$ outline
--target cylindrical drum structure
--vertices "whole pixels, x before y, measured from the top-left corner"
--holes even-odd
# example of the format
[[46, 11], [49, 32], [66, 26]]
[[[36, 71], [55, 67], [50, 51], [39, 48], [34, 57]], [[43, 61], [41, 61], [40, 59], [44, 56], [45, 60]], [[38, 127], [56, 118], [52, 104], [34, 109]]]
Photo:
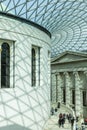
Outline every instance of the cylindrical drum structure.
[[11, 14], [0, 13], [0, 62], [1, 60], [0, 69], [1, 69], [0, 80], [0, 129], [13, 130], [42, 130], [42, 127], [43, 129], [45, 123], [49, 117], [50, 111], [50, 33], [44, 28], [30, 21], [28, 21], [22, 18], [20, 18]]

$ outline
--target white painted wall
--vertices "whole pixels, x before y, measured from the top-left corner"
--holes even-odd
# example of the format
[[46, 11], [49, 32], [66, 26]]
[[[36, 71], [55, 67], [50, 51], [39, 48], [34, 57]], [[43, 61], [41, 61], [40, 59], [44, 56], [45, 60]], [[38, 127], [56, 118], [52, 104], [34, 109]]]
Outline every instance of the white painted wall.
[[[4, 16], [0, 16], [0, 39], [6, 39], [10, 40], [15, 41], [15, 73], [14, 78], [15, 76], [14, 89], [11, 85], [12, 88], [6, 89], [0, 89], [0, 128], [6, 129], [7, 130], [13, 126], [13, 128], [17, 130], [17, 126], [19, 126], [21, 130], [41, 130], [49, 116], [50, 110], [50, 59], [48, 53], [49, 50], [50, 52], [50, 39], [48, 35], [44, 32], [34, 27], [23, 22], [17, 21], [18, 20], [8, 18]], [[31, 87], [31, 46], [33, 45], [40, 46], [41, 48], [41, 67], [40, 65], [41, 73], [41, 85], [36, 87]], [[13, 53], [11, 53], [11, 56], [13, 56]], [[12, 85], [13, 83], [13, 78], [12, 80]], [[13, 67], [12, 70], [13, 72]]]

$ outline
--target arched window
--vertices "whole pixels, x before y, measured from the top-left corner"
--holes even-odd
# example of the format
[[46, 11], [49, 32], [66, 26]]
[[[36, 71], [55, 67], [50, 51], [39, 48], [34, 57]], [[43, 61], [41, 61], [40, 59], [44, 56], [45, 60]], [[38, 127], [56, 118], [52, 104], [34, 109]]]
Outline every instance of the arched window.
[[1, 52], [1, 88], [9, 88], [10, 86], [10, 47], [8, 43], [3, 43], [1, 46], [2, 51]]
[[32, 48], [32, 86], [35, 86], [36, 84], [36, 55], [35, 50], [36, 49]]
[[32, 70], [31, 68], [32, 75], [32, 79], [31, 81], [32, 83], [31, 82], [32, 86], [40, 86], [40, 47], [36, 46], [32, 46], [32, 53], [31, 51], [32, 59], [32, 64], [31, 66]]

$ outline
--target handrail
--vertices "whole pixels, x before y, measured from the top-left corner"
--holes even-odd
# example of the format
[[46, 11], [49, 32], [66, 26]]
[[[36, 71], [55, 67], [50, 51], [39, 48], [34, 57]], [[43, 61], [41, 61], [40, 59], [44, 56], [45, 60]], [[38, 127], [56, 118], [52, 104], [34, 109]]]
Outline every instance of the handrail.
[[72, 113], [75, 118], [75, 114], [73, 109], [69, 106], [65, 105], [62, 103], [61, 102], [61, 106], [65, 108], [67, 108], [68, 112]]

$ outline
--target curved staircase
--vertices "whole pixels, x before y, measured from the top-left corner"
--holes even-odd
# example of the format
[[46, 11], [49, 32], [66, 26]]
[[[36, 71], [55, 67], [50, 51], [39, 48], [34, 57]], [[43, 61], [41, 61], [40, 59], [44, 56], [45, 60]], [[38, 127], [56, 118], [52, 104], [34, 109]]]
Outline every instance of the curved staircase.
[[[63, 104], [60, 104], [60, 108], [58, 108], [56, 106], [56, 104], [52, 104], [52, 106], [53, 108], [57, 108], [57, 109], [57, 112], [54, 112], [54, 115], [51, 115], [51, 116], [45, 125], [44, 129], [42, 130], [63, 130], [68, 129], [66, 130], [71, 130], [71, 125], [68, 121], [67, 118], [65, 122], [64, 128], [59, 128], [58, 123], [58, 118], [60, 113], [70, 114], [68, 113], [70, 113], [75, 117], [74, 111], [69, 107]], [[73, 129], [75, 130], [75, 128]]]

